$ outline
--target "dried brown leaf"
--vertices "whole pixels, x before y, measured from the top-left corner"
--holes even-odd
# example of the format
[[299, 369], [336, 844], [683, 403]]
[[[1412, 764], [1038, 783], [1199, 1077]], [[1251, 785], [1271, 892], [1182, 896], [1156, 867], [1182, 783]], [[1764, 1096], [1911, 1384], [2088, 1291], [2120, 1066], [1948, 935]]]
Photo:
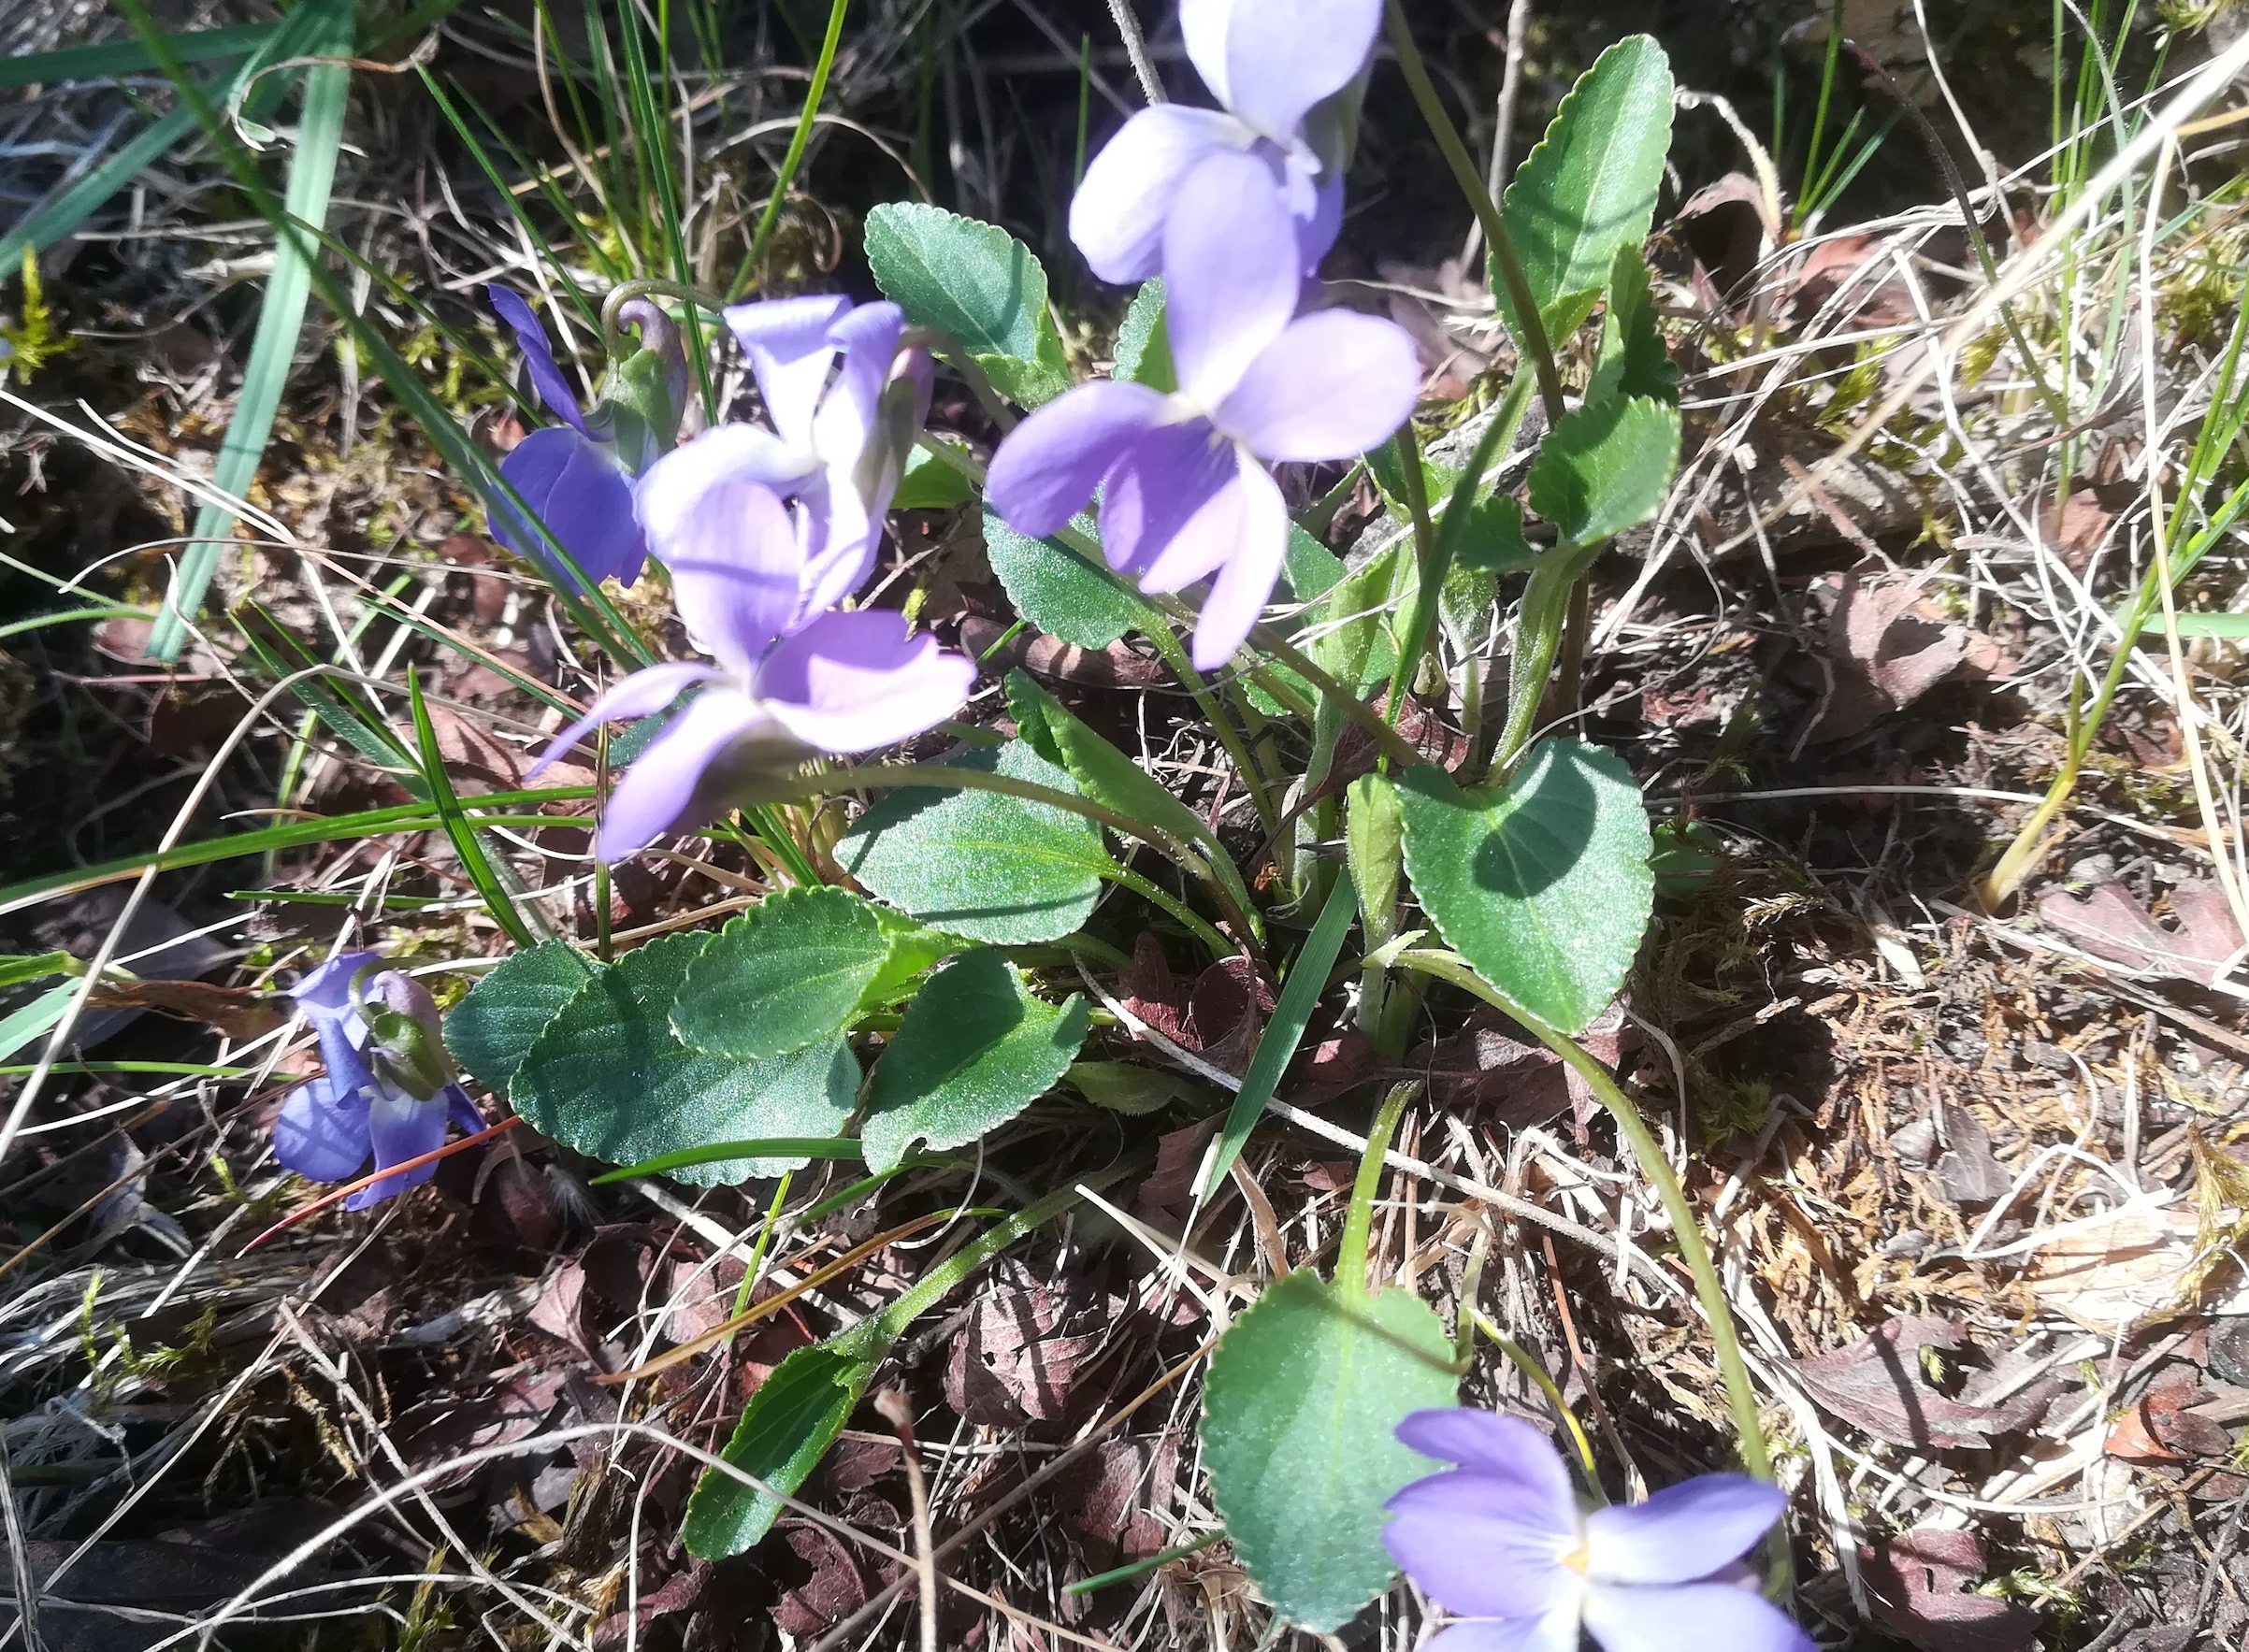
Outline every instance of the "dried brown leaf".
[[2035, 1644], [2038, 1617], [2018, 1604], [1971, 1592], [1983, 1577], [1986, 1562], [1982, 1541], [1970, 1532], [1923, 1528], [1859, 1553], [1874, 1615], [1922, 1652], [2026, 1652]]
[[2038, 1383], [1990, 1406], [1948, 1395], [1928, 1380], [1922, 1350], [1953, 1351], [1970, 1346], [1960, 1321], [1939, 1315], [1912, 1315], [1892, 1320], [1853, 1344], [1795, 1362], [1809, 1390], [1831, 1413], [1877, 1438], [1923, 1452], [1987, 1446], [1997, 1438], [2035, 1425], [2054, 1395], [2055, 1385]]
[[2038, 906], [2041, 920], [2069, 935], [2094, 956], [2210, 986], [2244, 941], [2223, 892], [2214, 883], [2198, 882], [2174, 885], [2169, 898], [2178, 927], [2166, 930], [2122, 883], [2106, 878], [2092, 884], [2081, 900], [2059, 889], [2043, 895]]

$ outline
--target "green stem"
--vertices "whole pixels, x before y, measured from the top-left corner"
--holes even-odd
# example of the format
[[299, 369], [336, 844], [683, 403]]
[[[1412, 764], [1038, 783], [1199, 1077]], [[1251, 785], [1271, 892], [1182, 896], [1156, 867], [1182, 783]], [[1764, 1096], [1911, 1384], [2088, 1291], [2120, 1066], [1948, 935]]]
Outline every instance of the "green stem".
[[1482, 228], [1492, 266], [1498, 270], [1517, 315], [1521, 350], [1530, 358], [1550, 424], [1559, 423], [1566, 409], [1564, 392], [1545, 323], [1500, 211], [1475, 163], [1449, 121], [1411, 34], [1401, 0], [1388, 0], [1386, 19], [1389, 38], [1416, 104]]
[[1597, 1497], [1602, 1493], [1591, 1443], [1577, 1416], [1570, 1409], [1560, 1387], [1539, 1359], [1528, 1350], [1506, 1336], [1480, 1308], [1469, 1306], [1470, 1322], [1538, 1387], [1569, 1433], [1583, 1472], [1584, 1483]]
[[1276, 829], [1277, 817], [1269, 790], [1269, 782], [1241, 732], [1194, 667], [1169, 626], [1156, 626], [1146, 635], [1190, 697], [1233, 764], [1250, 796], [1262, 827], [1269, 833]]
[[[1054, 1191], [1022, 1211], [997, 1223], [954, 1255], [935, 1266], [893, 1303], [865, 1323], [874, 1328], [872, 1333], [884, 1346], [895, 1341], [915, 1319], [1007, 1246], [1079, 1202], [1083, 1196], [1074, 1185]], [[1123, 1173], [1121, 1169], [1086, 1179], [1088, 1185], [1096, 1186]]]
[[1076, 1597], [1132, 1580], [1203, 1550], [1224, 1539], [1228, 1533], [1220, 1527], [1188, 1544], [1170, 1548], [1129, 1564], [1063, 1586], [1063, 1595]]
[[1334, 1280], [1336, 1290], [1349, 1300], [1362, 1299], [1366, 1292], [1366, 1268], [1373, 1203], [1379, 1186], [1387, 1147], [1404, 1108], [1420, 1090], [1420, 1081], [1410, 1080], [1392, 1085], [1369, 1131], [1367, 1143], [1358, 1167], [1339, 1246]]
[[775, 226], [782, 203], [797, 173], [816, 119], [835, 60], [849, 0], [832, 0], [826, 33], [813, 73], [804, 108], [794, 131], [770, 196], [744, 257], [728, 290], [737, 297], [748, 289]]
[[1573, 1039], [1551, 1027], [1480, 978], [1456, 955], [1414, 949], [1395, 961], [1457, 986], [1498, 1009], [1532, 1032], [1586, 1084], [1614, 1121], [1658, 1196], [1670, 1220], [1676, 1243], [1708, 1321], [1739, 1439], [1740, 1458], [1750, 1473], [1770, 1482], [1774, 1474], [1755, 1397], [1730, 1306], [1694, 1210], [1636, 1105], [1626, 1096], [1605, 1067]]
[[1125, 868], [1118, 867], [1102, 875], [1122, 887], [1128, 889], [1168, 913], [1196, 935], [1210, 951], [1215, 960], [1239, 954], [1248, 955], [1247, 947], [1238, 946], [1180, 901], [1149, 880]]

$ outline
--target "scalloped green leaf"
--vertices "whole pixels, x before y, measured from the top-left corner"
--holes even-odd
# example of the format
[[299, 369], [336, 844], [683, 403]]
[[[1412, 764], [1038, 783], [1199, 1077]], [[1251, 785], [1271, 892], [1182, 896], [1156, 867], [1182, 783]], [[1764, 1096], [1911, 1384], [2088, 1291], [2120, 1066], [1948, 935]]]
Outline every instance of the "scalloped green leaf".
[[[1164, 623], [1157, 609], [1101, 572], [1053, 539], [1035, 539], [1016, 531], [988, 508], [982, 514], [988, 561], [1021, 617], [1039, 629], [1076, 647], [1104, 649], [1130, 631], [1146, 632]], [[1073, 524], [1089, 535], [1095, 531], [1092, 518], [1081, 514]]]
[[786, 1055], [843, 1031], [893, 949], [872, 905], [843, 889], [815, 887], [787, 890], [769, 897], [718, 931], [689, 967], [670, 1014], [672, 1030], [689, 1048], [751, 1061]]
[[[1673, 81], [1666, 57], [1653, 38], [1636, 34], [1608, 48], [1575, 83], [1542, 138], [1519, 167], [1502, 203], [1502, 218], [1552, 343], [1557, 349], [1591, 312], [1609, 275], [1617, 249], [1644, 241], [1650, 231], [1670, 136]], [[1493, 268], [1489, 280], [1508, 330], [1520, 336], [1521, 324], [1506, 285]]]
[[1212, 1355], [1200, 1434], [1214, 1497], [1239, 1559], [1277, 1613], [1316, 1634], [1336, 1630], [1390, 1582], [1396, 1570], [1382, 1542], [1383, 1503], [1403, 1486], [1441, 1467], [1399, 1443], [1391, 1430], [1412, 1411], [1454, 1405], [1458, 1383], [1444, 1326], [1432, 1308], [1402, 1289], [1364, 1295], [1329, 1285], [1307, 1270], [1288, 1274], [1234, 1321]]
[[873, 1072], [860, 1134], [868, 1168], [877, 1173], [896, 1167], [917, 1140], [933, 1152], [966, 1144], [1013, 1117], [1056, 1084], [1074, 1059], [1090, 1027], [1084, 998], [1074, 994], [1058, 1007], [1032, 995], [1021, 973], [996, 952], [981, 949], [959, 957], [931, 977], [913, 1001]]
[[872, 272], [886, 296], [899, 304], [910, 322], [948, 333], [972, 355], [1002, 394], [1026, 407], [1035, 407], [1071, 388], [1067, 359], [1048, 305], [1047, 278], [1041, 263], [1023, 243], [997, 226], [921, 203], [886, 203], [868, 213], [864, 244]]
[[[877, 897], [935, 928], [968, 939], [998, 943], [1026, 943], [1055, 939], [1077, 929], [1093, 909], [1103, 875], [1115, 869], [1095, 822], [1054, 807], [989, 792], [915, 787], [895, 791], [869, 810], [836, 847], [839, 865]], [[1074, 795], [1080, 790], [1070, 775], [1018, 740], [1002, 748], [962, 752], [945, 759], [947, 767], [978, 768]]]
[[1597, 367], [1585, 399], [1590, 402], [1615, 396], [1650, 398], [1675, 407], [1679, 398], [1678, 371], [1661, 334], [1648, 268], [1638, 245], [1620, 246], [1613, 261]]
[[[512, 1102], [533, 1128], [587, 1156], [613, 1164], [629, 1164], [720, 1142], [837, 1136], [853, 1109], [860, 1078], [850, 1045], [835, 1035], [789, 1055], [751, 1063], [690, 1049], [672, 1033], [669, 1014], [691, 967], [713, 938], [705, 933], [661, 937], [626, 954], [589, 979], [547, 1024], [515, 1072]], [[800, 1167], [806, 1159], [728, 1159], [681, 1171], [676, 1179], [702, 1185], [729, 1184]]]
[[[829, 1342], [792, 1350], [752, 1394], [720, 1458], [784, 1496], [793, 1494], [820, 1461], [851, 1415], [888, 1344], [871, 1319]], [[702, 1559], [715, 1559], [742, 1553], [765, 1537], [784, 1507], [773, 1496], [714, 1469], [706, 1469], [688, 1502], [680, 1533], [688, 1552]]]
[[1531, 468], [1527, 483], [1530, 505], [1573, 545], [1593, 545], [1651, 518], [1662, 506], [1677, 466], [1681, 420], [1677, 409], [1649, 398], [1589, 401], [1566, 414], [1546, 438]]
[[512, 954], [482, 978], [443, 1021], [444, 1043], [459, 1065], [496, 1096], [507, 1099], [517, 1070], [545, 1027], [594, 975], [597, 967], [569, 943], [555, 941]]
[[1507, 786], [1461, 790], [1441, 769], [1422, 765], [1400, 778], [1406, 866], [1420, 904], [1447, 941], [1480, 976], [1533, 1014], [1565, 1032], [1579, 1032], [1615, 998], [1631, 967], [1652, 911], [1651, 837], [1638, 788], [1622, 760], [1607, 751], [1572, 740], [1549, 740], [1533, 748]]

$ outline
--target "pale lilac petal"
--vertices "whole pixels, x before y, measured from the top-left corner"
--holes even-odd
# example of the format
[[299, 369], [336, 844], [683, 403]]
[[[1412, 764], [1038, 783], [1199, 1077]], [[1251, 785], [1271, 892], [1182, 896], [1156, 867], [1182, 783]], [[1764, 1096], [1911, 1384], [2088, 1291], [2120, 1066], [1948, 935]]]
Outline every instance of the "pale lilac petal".
[[1344, 214], [1345, 182], [1339, 172], [1334, 172], [1315, 186], [1309, 212], [1297, 211], [1300, 258], [1307, 279], [1314, 274], [1339, 235]]
[[742, 303], [725, 309], [724, 316], [747, 355], [773, 426], [790, 446], [808, 449], [813, 442], [815, 416], [834, 358], [830, 332], [852, 308], [850, 299], [837, 294]]
[[1103, 381], [1077, 387], [1035, 411], [1010, 434], [993, 458], [988, 476], [987, 502], [1010, 526], [1032, 538], [1045, 538], [1067, 524], [1083, 507], [1120, 458], [1165, 415], [1165, 396], [1141, 384]]
[[1255, 135], [1230, 115], [1176, 104], [1162, 104], [1136, 112], [1090, 161], [1070, 207], [1070, 236], [1098, 278], [1117, 285], [1140, 281], [1161, 272], [1164, 223], [1185, 179], [1205, 158], [1223, 150], [1244, 150], [1255, 141]]
[[916, 440], [926, 423], [933, 391], [933, 364], [927, 351], [916, 349], [900, 352], [894, 362], [891, 377], [878, 398], [874, 424], [850, 478], [872, 523], [880, 524], [886, 516]]
[[1792, 1618], [1751, 1589], [1717, 1582], [1674, 1587], [1593, 1587], [1583, 1606], [1584, 1624], [1606, 1652], [1677, 1652], [1681, 1647], [1728, 1652], [1815, 1652], [1814, 1643]]
[[841, 366], [814, 420], [815, 445], [830, 473], [852, 474], [872, 429], [904, 322], [902, 310], [892, 302], [862, 304], [840, 318], [829, 332], [829, 342], [843, 352]]
[[1579, 1616], [1574, 1602], [1540, 1616], [1498, 1619], [1478, 1619], [1453, 1624], [1425, 1645], [1420, 1652], [1579, 1652]]
[[890, 745], [930, 728], [960, 710], [973, 686], [976, 671], [969, 658], [941, 651], [930, 634], [909, 637], [903, 616], [887, 609], [826, 613], [774, 648], [757, 674], [757, 696], [773, 719], [806, 744], [829, 753], [856, 754]]
[[1216, 416], [1219, 426], [1268, 461], [1312, 461], [1351, 458], [1382, 443], [1411, 415], [1420, 393], [1420, 370], [1411, 337], [1391, 321], [1334, 309], [1297, 319], [1252, 362]]
[[[1236, 452], [1231, 445], [1219, 445], [1207, 467], [1199, 462], [1191, 470], [1181, 468], [1175, 473], [1197, 480], [1182, 489], [1181, 504], [1195, 501], [1192, 508], [1154, 550], [1138, 559], [1137, 581], [1143, 590], [1157, 594], [1175, 592], [1218, 570], [1241, 545], [1246, 500]], [[1219, 478], [1218, 485], [1204, 493], [1200, 479], [1206, 469]], [[1139, 486], [1141, 496], [1153, 498], [1153, 482], [1144, 481]], [[1112, 491], [1131, 498], [1132, 489], [1119, 485]], [[1146, 467], [1136, 467], [1128, 482], [1145, 472]]]
[[569, 753], [585, 735], [601, 724], [647, 716], [663, 710], [691, 684], [724, 675], [696, 661], [660, 664], [630, 674], [601, 694], [587, 711], [555, 739], [523, 778], [527, 784]]
[[1230, 395], [1253, 359], [1282, 334], [1295, 312], [1303, 285], [1297, 231], [1270, 165], [1246, 152], [1221, 151], [1204, 160], [1182, 182], [1165, 226], [1163, 251], [1167, 325], [1181, 394], [1205, 410], [1216, 409]]
[[555, 361], [543, 326], [526, 300], [510, 289], [494, 283], [486, 288], [487, 300], [514, 333], [540, 397], [550, 409], [583, 435], [588, 428], [571, 384]]
[[1558, 1529], [1535, 1501], [1521, 1498], [1518, 1480], [1459, 1469], [1414, 1482], [1392, 1496], [1386, 1505], [1391, 1516], [1381, 1531], [1388, 1551], [1419, 1587], [1452, 1613], [1479, 1617], [1538, 1617], [1569, 1602], [1581, 1589], [1581, 1582], [1564, 1562], [1579, 1543], [1575, 1522]]
[[1284, 143], [1294, 137], [1305, 114], [1313, 106], [1345, 87], [1367, 63], [1382, 17], [1381, 0], [1181, 0], [1181, 27], [1190, 59], [1218, 99], [1237, 116], [1264, 136]]
[[771, 434], [753, 426], [728, 424], [660, 459], [642, 478], [639, 489], [640, 510], [651, 548], [672, 573], [677, 611], [699, 646], [745, 679], [767, 646], [786, 628], [798, 610], [805, 556], [798, 526], [774, 486], [774, 472], [786, 460]]
[[370, 1147], [365, 1094], [354, 1091], [339, 1096], [325, 1075], [297, 1087], [287, 1096], [274, 1123], [273, 1139], [276, 1158], [285, 1169], [315, 1182], [339, 1182], [354, 1176], [368, 1157]]
[[[368, 1110], [368, 1125], [378, 1171], [436, 1150], [445, 1140], [448, 1110], [441, 1100], [421, 1101], [404, 1092], [385, 1087], [373, 1098]], [[353, 1194], [343, 1202], [347, 1210], [363, 1210], [428, 1180], [437, 1171], [433, 1162], [397, 1175], [386, 1176]]]
[[792, 632], [815, 614], [822, 613], [857, 590], [872, 571], [879, 553], [882, 526], [881, 518], [872, 516], [848, 474], [829, 473], [802, 491], [796, 505], [798, 531], [803, 548], [797, 602], [783, 633]]
[[732, 742], [771, 721], [757, 702], [728, 685], [714, 685], [704, 692], [664, 729], [622, 777], [604, 810], [597, 836], [596, 853], [611, 863], [635, 854], [675, 826], [686, 831], [705, 820], [713, 799], [698, 793], [706, 772]]
[[[636, 512], [634, 485], [615, 447], [557, 425], [535, 431], [500, 461], [499, 470], [592, 582], [613, 578], [628, 586], [637, 582], [647, 550]], [[583, 590], [578, 575], [550, 553], [545, 541], [508, 500], [500, 499], [487, 512], [493, 539], [542, 567], [555, 583]]]
[[1227, 556], [1200, 611], [1193, 635], [1192, 660], [1198, 671], [1211, 672], [1223, 668], [1247, 637], [1271, 596], [1283, 567], [1290, 529], [1286, 502], [1272, 477], [1252, 454], [1238, 453], [1235, 548]]
[[[1154, 591], [1174, 591], [1211, 572], [1227, 554], [1223, 539], [1198, 535], [1174, 555], [1172, 546], [1194, 526], [1223, 531], [1233, 517], [1230, 503], [1221, 519], [1204, 514], [1213, 500], [1232, 490], [1239, 475], [1232, 444], [1198, 417], [1183, 424], [1159, 424], [1123, 451], [1102, 489], [1102, 549], [1111, 567]], [[1189, 568], [1176, 584], [1144, 584], [1160, 561], [1167, 571]]]
[[1588, 1516], [1589, 1576], [1604, 1582], [1633, 1584], [1680, 1584], [1700, 1580], [1748, 1551], [1784, 1512], [1788, 1498], [1775, 1486], [1739, 1474], [1705, 1474], [1659, 1491], [1641, 1503], [1603, 1508]]

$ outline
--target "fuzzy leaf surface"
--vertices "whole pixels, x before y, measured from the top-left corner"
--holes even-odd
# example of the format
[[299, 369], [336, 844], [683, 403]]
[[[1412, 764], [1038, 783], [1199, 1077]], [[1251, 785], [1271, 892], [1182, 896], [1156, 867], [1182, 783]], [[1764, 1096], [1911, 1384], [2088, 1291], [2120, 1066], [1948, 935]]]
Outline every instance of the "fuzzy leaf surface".
[[886, 296], [899, 304], [911, 323], [948, 333], [974, 358], [1002, 395], [1032, 408], [1071, 387], [1067, 363], [1048, 306], [1046, 272], [1028, 248], [1001, 228], [921, 203], [888, 203], [872, 209], [866, 222], [865, 245], [872, 272]]
[[1564, 416], [1543, 443], [1528, 475], [1530, 505], [1573, 545], [1593, 545], [1653, 517], [1668, 492], [1680, 449], [1680, 421], [1678, 409], [1650, 398], [1612, 398], [1586, 403]]
[[960, 957], [931, 977], [913, 1001], [873, 1073], [861, 1136], [868, 1167], [878, 1173], [895, 1167], [918, 1139], [934, 1151], [966, 1144], [1011, 1118], [1056, 1084], [1074, 1059], [1089, 1027], [1084, 998], [1074, 994], [1061, 1006], [1049, 1005], [1031, 993], [1020, 972], [997, 953], [980, 948]]
[[1393, 1428], [1415, 1410], [1453, 1405], [1457, 1391], [1451, 1348], [1436, 1313], [1407, 1292], [1353, 1293], [1323, 1282], [1307, 1269], [1283, 1277], [1230, 1327], [1211, 1358], [1201, 1433], [1213, 1495], [1242, 1563], [1278, 1614], [1317, 1633], [1335, 1630], [1390, 1582], [1396, 1570], [1381, 1540], [1384, 1501], [1406, 1484], [1440, 1467], [1395, 1441]]
[[891, 943], [868, 901], [842, 889], [817, 887], [787, 890], [763, 898], [754, 909], [726, 925], [690, 965], [670, 1013], [670, 1027], [684, 1043], [698, 1051], [749, 1060], [783, 1056], [841, 1032], [889, 956]]
[[[857, 1327], [830, 1342], [791, 1351], [752, 1395], [721, 1458], [786, 1496], [794, 1494], [841, 1432], [888, 1343]], [[688, 1503], [681, 1533], [689, 1553], [707, 1561], [742, 1554], [765, 1537], [784, 1507], [772, 1496], [713, 1469], [706, 1469]]]
[[558, 940], [513, 954], [481, 978], [443, 1022], [444, 1043], [461, 1067], [496, 1096], [507, 1098], [519, 1067], [543, 1029], [594, 974], [596, 967], [573, 947]]
[[[1106, 649], [1131, 630], [1146, 631], [1164, 623], [1160, 613], [1140, 597], [1103, 576], [1071, 550], [1053, 539], [1035, 539], [1016, 532], [989, 509], [983, 513], [988, 561], [1021, 617], [1042, 631], [1080, 648]], [[1081, 515], [1074, 524], [1089, 534], [1095, 530], [1091, 518]]]
[[1638, 790], [1623, 762], [1610, 752], [1572, 740], [1548, 740], [1533, 749], [1507, 785], [1463, 791], [1442, 770], [1424, 765], [1400, 779], [1406, 866], [1417, 898], [1448, 943], [1487, 981], [1535, 1015], [1568, 1033], [1579, 1032], [1615, 998], [1636, 952], [1652, 909], [1651, 837]]

